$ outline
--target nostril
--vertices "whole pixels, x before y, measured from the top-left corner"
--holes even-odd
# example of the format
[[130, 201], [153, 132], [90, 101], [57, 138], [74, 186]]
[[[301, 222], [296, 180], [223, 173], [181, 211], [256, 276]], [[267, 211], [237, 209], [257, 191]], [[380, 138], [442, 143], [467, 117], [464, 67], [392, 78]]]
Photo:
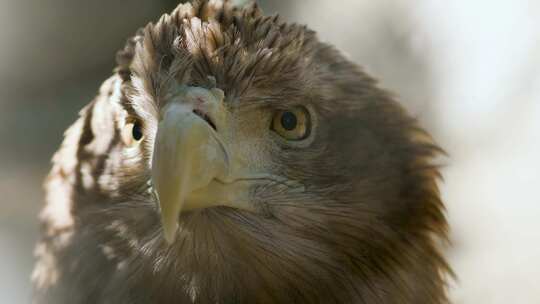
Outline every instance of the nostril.
[[215, 124], [208, 115], [207, 115], [203, 112], [198, 109], [194, 109], [193, 112], [193, 113], [197, 115], [207, 122], [216, 132], [217, 130], [216, 126]]

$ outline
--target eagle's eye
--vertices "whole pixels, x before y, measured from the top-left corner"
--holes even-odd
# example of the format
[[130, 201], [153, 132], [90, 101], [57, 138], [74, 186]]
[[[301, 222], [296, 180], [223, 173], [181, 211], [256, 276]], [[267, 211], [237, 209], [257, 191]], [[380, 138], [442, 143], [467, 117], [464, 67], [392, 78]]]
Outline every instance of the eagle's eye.
[[122, 138], [126, 146], [131, 146], [141, 141], [143, 137], [142, 126], [141, 122], [137, 120], [135, 120], [127, 122], [122, 131]]
[[311, 126], [309, 112], [305, 108], [301, 107], [296, 107], [291, 109], [283, 110], [277, 110], [274, 115], [272, 122], [271, 129], [282, 137], [288, 140], [301, 140], [307, 138], [309, 135]]

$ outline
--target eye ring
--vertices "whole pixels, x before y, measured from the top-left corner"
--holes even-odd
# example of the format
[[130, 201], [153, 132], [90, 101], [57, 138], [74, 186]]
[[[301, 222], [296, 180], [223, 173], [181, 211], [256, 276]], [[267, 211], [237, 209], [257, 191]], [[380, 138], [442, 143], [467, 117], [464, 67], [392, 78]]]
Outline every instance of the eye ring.
[[124, 126], [121, 132], [121, 136], [123, 141], [126, 146], [132, 146], [140, 142], [144, 137], [143, 129], [142, 124], [139, 120], [135, 119], [131, 120], [128, 120], [126, 124]]
[[309, 111], [303, 107], [295, 107], [289, 109], [279, 110], [275, 111], [273, 118], [272, 117], [271, 130], [273, 131], [283, 138], [290, 141], [300, 141], [309, 137], [311, 130], [311, 119]]

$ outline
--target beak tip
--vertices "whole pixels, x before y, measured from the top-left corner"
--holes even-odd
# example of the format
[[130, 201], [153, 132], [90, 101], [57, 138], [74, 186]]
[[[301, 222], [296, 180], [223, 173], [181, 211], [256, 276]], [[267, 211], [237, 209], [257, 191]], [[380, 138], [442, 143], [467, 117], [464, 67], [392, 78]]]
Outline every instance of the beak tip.
[[[162, 214], [162, 230], [164, 238], [167, 242], [169, 245], [173, 243], [175, 239], [176, 234], [178, 227], [177, 217], [178, 216], [174, 217], [165, 216], [165, 214]], [[179, 213], [174, 213], [177, 214]]]
[[164, 238], [169, 245], [171, 245], [174, 241], [176, 235], [176, 231], [178, 226], [176, 223], [170, 227], [166, 227], [164, 224], [163, 229], [163, 234]]

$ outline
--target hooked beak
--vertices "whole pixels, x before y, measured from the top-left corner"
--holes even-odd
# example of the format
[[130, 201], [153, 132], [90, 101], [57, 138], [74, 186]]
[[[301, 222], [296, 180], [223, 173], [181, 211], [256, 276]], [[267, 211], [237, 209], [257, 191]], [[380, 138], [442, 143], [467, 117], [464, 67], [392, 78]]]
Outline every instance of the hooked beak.
[[229, 156], [227, 149], [217, 133], [207, 121], [192, 111], [190, 107], [178, 102], [171, 102], [163, 109], [156, 136], [152, 164], [152, 175], [153, 185], [158, 197], [161, 214], [161, 219], [165, 238], [169, 243], [173, 243], [178, 226], [179, 215], [183, 211], [221, 205], [244, 209], [251, 209], [248, 203], [246, 186], [242, 183], [226, 182], [230, 172]]

